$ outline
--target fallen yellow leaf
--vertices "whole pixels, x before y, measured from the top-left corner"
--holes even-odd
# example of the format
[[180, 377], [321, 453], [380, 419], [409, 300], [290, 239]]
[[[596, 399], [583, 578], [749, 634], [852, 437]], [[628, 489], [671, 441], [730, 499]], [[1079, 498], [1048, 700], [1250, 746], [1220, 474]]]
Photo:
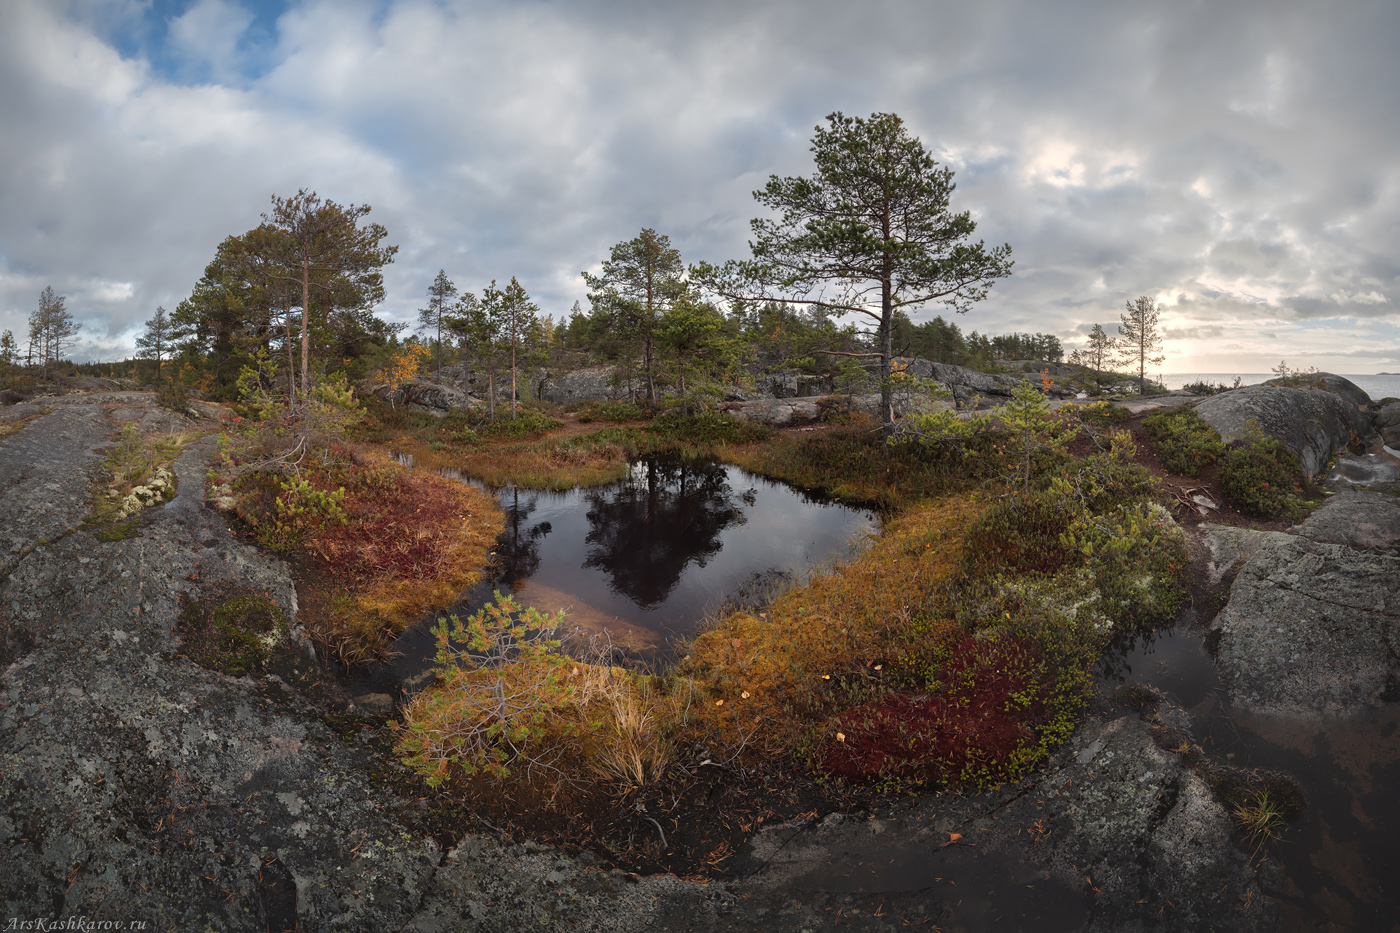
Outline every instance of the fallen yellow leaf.
[[844, 733], [836, 732], [836, 737], [839, 742], [845, 742], [845, 737]]

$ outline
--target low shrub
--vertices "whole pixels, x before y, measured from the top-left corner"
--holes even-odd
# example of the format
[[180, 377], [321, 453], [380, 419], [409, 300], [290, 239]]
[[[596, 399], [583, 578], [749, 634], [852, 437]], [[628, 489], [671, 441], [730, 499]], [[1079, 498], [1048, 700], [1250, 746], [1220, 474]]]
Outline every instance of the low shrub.
[[1054, 572], [1072, 563], [1083, 563], [1083, 557], [1062, 542], [1073, 516], [1055, 495], [1042, 493], [1007, 499], [987, 510], [968, 530], [963, 560], [968, 577], [983, 577], [1001, 573]]
[[688, 414], [681, 409], [673, 409], [655, 417], [646, 432], [661, 441], [675, 443], [682, 446], [696, 446], [713, 447], [723, 445], [742, 445], [760, 442], [773, 437], [774, 430], [766, 425], [742, 421], [725, 412], [707, 411]]
[[464, 622], [455, 615], [436, 624], [438, 686], [419, 695], [408, 708], [398, 747], [400, 756], [434, 787], [454, 778], [489, 777], [502, 780], [516, 773], [527, 780], [549, 776], [577, 778], [586, 772], [631, 788], [652, 782], [669, 765], [674, 749], [670, 732], [684, 717], [686, 698], [681, 692], [660, 690], [655, 681], [609, 665], [576, 660], [565, 653], [557, 633], [564, 615], [544, 615], [497, 592], [493, 601]]
[[283, 480], [279, 482], [273, 513], [257, 526], [257, 538], [260, 546], [277, 553], [285, 554], [302, 545], [309, 536], [321, 530], [329, 523], [344, 525], [349, 522], [343, 508], [346, 493], [344, 488], [324, 490], [313, 487], [307, 479]]
[[156, 393], [156, 401], [159, 406], [168, 410], [182, 414], [188, 413], [190, 406], [190, 395], [184, 384], [175, 378], [169, 378], [159, 383]]
[[1297, 515], [1301, 509], [1302, 471], [1296, 456], [1277, 440], [1267, 436], [1254, 423], [1243, 440], [1235, 443], [1225, 452], [1220, 477], [1221, 484], [1230, 500], [1239, 511], [1256, 518], [1269, 521], [1282, 515]]
[[513, 599], [496, 592], [494, 601], [463, 622], [457, 615], [439, 620], [432, 630], [438, 645], [436, 664], [440, 687], [421, 693], [407, 711], [407, 732], [398, 745], [406, 763], [424, 775], [431, 786], [439, 785], [457, 772], [469, 777], [481, 771], [496, 777], [506, 777], [519, 763], [533, 768], [553, 763], [541, 750], [547, 738], [576, 731], [578, 723], [565, 714], [576, 692], [566, 680], [570, 661], [560, 650], [561, 642], [553, 636], [563, 618], [545, 616], [530, 608], [521, 609]]
[[601, 421], [622, 422], [649, 421], [654, 417], [659, 409], [655, 406], [644, 406], [632, 401], [622, 400], [596, 400], [583, 403], [577, 410], [577, 418], [582, 424]]
[[1035, 727], [1046, 719], [1048, 692], [1043, 658], [1029, 641], [1011, 636], [976, 637], [964, 634], [946, 647], [939, 680], [930, 691], [915, 694], [895, 693], [839, 714], [827, 727], [827, 740], [815, 757], [824, 773], [852, 781], [900, 782], [915, 785], [953, 783], [974, 784], [999, 783], [1018, 777], [1031, 758], [1024, 751], [1035, 744]]
[[782, 437], [761, 446], [728, 450], [726, 458], [750, 470], [834, 497], [889, 509], [975, 487], [981, 481], [998, 474], [1004, 459], [992, 434], [976, 435], [954, 445], [903, 443], [889, 444], [871, 423], [863, 419], [848, 425], [798, 438]]
[[1183, 385], [1183, 390], [1197, 396], [1209, 396], [1241, 387], [1242, 377], [1236, 376], [1232, 384], [1218, 383], [1213, 383], [1203, 380]]
[[563, 423], [546, 414], [527, 408], [517, 410], [515, 418], [500, 415], [494, 420], [481, 421], [474, 431], [479, 438], [520, 440], [541, 436], [561, 427]]
[[1075, 407], [1075, 412], [1085, 423], [1098, 427], [1112, 427], [1123, 423], [1131, 417], [1131, 413], [1125, 408], [1106, 400], [1102, 400]]
[[1167, 470], [1179, 475], [1198, 476], [1204, 469], [1217, 461], [1225, 452], [1224, 445], [1217, 431], [1201, 419], [1194, 409], [1187, 407], [1162, 409], [1149, 413], [1143, 420], [1143, 428], [1153, 440]]

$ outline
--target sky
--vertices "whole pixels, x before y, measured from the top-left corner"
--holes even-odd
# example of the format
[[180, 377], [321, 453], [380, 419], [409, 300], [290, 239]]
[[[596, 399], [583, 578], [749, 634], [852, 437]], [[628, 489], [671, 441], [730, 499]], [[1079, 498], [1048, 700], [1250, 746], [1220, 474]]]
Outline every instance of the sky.
[[[987, 245], [1011, 244], [1014, 273], [956, 322], [965, 332], [1053, 332], [1072, 350], [1096, 322], [1112, 333], [1127, 302], [1144, 294], [1160, 303], [1166, 372], [1266, 372], [1278, 363], [1352, 374], [1400, 369], [1400, 3], [1384, 0], [1135, 3], [750, 1], [668, 4], [631, 0], [489, 2], [409, 0], [3, 0], [0, 4], [0, 325], [22, 340], [42, 289], [51, 284], [83, 326], [74, 360], [121, 360], [158, 306], [173, 309], [190, 291], [221, 240], [257, 226], [273, 198], [306, 189], [343, 204], [368, 204], [400, 252], [385, 272], [387, 299], [376, 311], [388, 321], [412, 321], [439, 268], [463, 291], [516, 277], [545, 312], [564, 318], [612, 247], [649, 227], [669, 237], [687, 262], [748, 258], [749, 222], [765, 210], [751, 196], [771, 176], [812, 175], [811, 136], [828, 114], [896, 113], [955, 178], [954, 211], [970, 211]], [[949, 311], [934, 304], [913, 314], [920, 321]]]

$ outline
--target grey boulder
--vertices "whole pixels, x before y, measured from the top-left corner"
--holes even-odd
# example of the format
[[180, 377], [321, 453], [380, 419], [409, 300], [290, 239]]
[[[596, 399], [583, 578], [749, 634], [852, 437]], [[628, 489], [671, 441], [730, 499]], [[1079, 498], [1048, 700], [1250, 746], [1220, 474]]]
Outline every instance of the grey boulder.
[[1353, 440], [1367, 436], [1371, 428], [1370, 414], [1330, 391], [1266, 385], [1256, 385], [1233, 390], [1203, 399], [1195, 406], [1199, 416], [1218, 431], [1226, 442], [1245, 439], [1252, 421], [1265, 433], [1296, 455], [1303, 470], [1310, 478], [1321, 474], [1332, 454]]
[[1217, 664], [1237, 706], [1267, 714], [1332, 715], [1380, 705], [1389, 699], [1400, 671], [1400, 557], [1287, 534], [1205, 526], [1215, 552], [1243, 558], [1227, 604], [1211, 627], [1219, 633]]
[[440, 413], [445, 413], [454, 409], [464, 409], [481, 405], [479, 401], [460, 389], [423, 380], [414, 380], [404, 384], [391, 393], [387, 385], [375, 386], [374, 391], [379, 397], [396, 405], [403, 405], [416, 410]]
[[1336, 494], [1308, 516], [1304, 522], [1289, 529], [1290, 533], [1302, 536], [1314, 541], [1339, 544], [1362, 550], [1375, 550], [1400, 556], [1400, 502], [1388, 495], [1358, 491], [1349, 491]]
[[604, 366], [576, 370], [544, 381], [540, 388], [540, 398], [560, 405], [572, 402], [610, 400], [620, 399], [628, 393], [616, 383], [616, 367]]

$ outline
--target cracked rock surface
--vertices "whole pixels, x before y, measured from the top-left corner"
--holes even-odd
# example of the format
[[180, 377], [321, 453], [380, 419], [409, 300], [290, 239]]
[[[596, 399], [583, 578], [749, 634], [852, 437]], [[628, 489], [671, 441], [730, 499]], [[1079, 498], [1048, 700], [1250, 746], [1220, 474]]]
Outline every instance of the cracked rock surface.
[[[1310, 539], [1300, 535], [1243, 531], [1208, 525], [1206, 532], [1218, 541], [1217, 549], [1242, 563], [1227, 604], [1213, 624], [1220, 634], [1217, 664], [1237, 706], [1268, 714], [1333, 715], [1391, 700], [1400, 671], [1400, 558], [1388, 553]], [[1358, 534], [1358, 543], [1371, 540]]]

